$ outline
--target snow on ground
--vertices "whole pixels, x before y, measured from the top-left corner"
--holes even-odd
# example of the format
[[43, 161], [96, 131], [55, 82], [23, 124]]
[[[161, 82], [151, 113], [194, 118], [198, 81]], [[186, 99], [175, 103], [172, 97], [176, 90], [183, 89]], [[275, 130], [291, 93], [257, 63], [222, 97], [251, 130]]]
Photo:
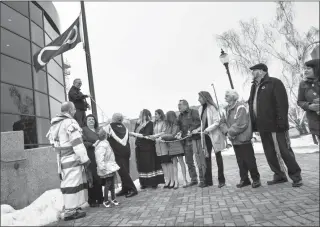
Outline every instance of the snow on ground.
[[[43, 226], [57, 221], [63, 217], [62, 211], [63, 205], [63, 198], [60, 189], [53, 189], [45, 192], [38, 198], [32, 203], [28, 206], [20, 210], [16, 210], [9, 205], [5, 204], [1, 204], [1, 226]], [[140, 187], [139, 180], [135, 180], [134, 183], [140, 192]], [[117, 192], [121, 190], [120, 183], [115, 191]], [[86, 203], [83, 207], [84, 208], [88, 206]]]
[[20, 210], [16, 210], [9, 205], [1, 205], [1, 226], [42, 226], [59, 220], [63, 205], [63, 200], [62, 195], [60, 189], [55, 189], [44, 192], [41, 196], [28, 206]]
[[[295, 153], [312, 153], [316, 151], [319, 151], [319, 146], [314, 144], [311, 134], [309, 135], [305, 135], [298, 138], [292, 138], [290, 139], [292, 148]], [[257, 142], [253, 143], [254, 150], [256, 154], [264, 153], [263, 149], [262, 144], [261, 142]], [[225, 150], [222, 154], [225, 156], [233, 155], [235, 154], [233, 149], [232, 147], [230, 148]]]

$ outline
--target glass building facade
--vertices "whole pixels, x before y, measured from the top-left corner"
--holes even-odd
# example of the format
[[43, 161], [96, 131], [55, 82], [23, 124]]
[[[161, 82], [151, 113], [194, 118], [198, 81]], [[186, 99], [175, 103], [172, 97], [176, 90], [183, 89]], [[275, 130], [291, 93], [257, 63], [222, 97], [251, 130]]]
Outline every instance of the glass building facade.
[[44, 146], [48, 146], [49, 142], [45, 136], [49, 129], [51, 118], [60, 112], [61, 103], [65, 101], [66, 97], [62, 55], [59, 55], [49, 62], [43, 70], [36, 72], [33, 66], [33, 55], [41, 48], [46, 45], [59, 36], [59, 19], [52, 2], [44, 2], [26, 1], [22, 2], [0, 1], [0, 30], [1, 44], [0, 51], [1, 57], [0, 62], [1, 74], [1, 132], [24, 130], [24, 141], [26, 149], [34, 148]]

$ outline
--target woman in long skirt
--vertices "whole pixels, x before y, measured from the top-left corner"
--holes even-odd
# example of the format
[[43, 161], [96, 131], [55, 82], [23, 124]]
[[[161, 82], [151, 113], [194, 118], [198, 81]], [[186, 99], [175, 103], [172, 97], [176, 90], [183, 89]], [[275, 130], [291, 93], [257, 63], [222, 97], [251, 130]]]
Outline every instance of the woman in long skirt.
[[139, 175], [139, 179], [142, 190], [148, 187], [157, 188], [158, 184], [164, 184], [164, 177], [160, 162], [156, 154], [155, 143], [153, 140], [145, 138], [153, 134], [153, 123], [151, 120], [151, 114], [149, 110], [145, 109], [141, 111], [139, 119], [135, 127], [134, 133], [130, 133], [130, 135], [137, 137], [135, 144], [136, 144], [136, 150], [135, 148], [136, 156], [137, 168]]

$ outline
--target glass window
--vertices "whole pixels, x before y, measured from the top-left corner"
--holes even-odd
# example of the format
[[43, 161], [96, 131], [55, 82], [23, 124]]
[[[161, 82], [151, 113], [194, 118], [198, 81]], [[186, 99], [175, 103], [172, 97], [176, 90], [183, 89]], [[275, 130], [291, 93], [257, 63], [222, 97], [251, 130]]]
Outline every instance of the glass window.
[[47, 90], [47, 81], [46, 74], [45, 72], [41, 70], [37, 72], [35, 71], [37, 70], [33, 69], [34, 73], [33, 75], [34, 77], [34, 89], [45, 93], [49, 92]]
[[45, 45], [47, 45], [51, 43], [52, 41], [50, 37], [45, 33]]
[[59, 55], [55, 57], [54, 59], [62, 68], [62, 55]]
[[43, 31], [40, 27], [35, 24], [36, 23], [31, 22], [31, 31], [32, 41], [38, 45], [38, 46], [43, 47], [44, 45], [44, 38]]
[[30, 41], [27, 41], [27, 40], [16, 35], [11, 32], [10, 32], [5, 29], [1, 28], [1, 52], [21, 60], [29, 63], [30, 61]]
[[2, 1], [2, 2], [19, 12], [27, 17], [29, 17], [28, 1]]
[[38, 116], [45, 117], [49, 118], [49, 108], [48, 101], [49, 103], [48, 96], [41, 93], [35, 91], [35, 96], [36, 114]]
[[48, 78], [49, 90], [49, 94], [53, 97], [57, 99], [62, 102], [65, 101], [65, 91], [64, 87], [60, 84], [54, 79], [49, 75]]
[[38, 143], [41, 144], [50, 144], [49, 140], [46, 138], [46, 134], [48, 133], [50, 126], [50, 121], [49, 119], [37, 118], [37, 127]]
[[54, 61], [52, 60], [51, 59], [47, 65], [47, 72], [62, 84], [64, 84], [63, 72], [62, 68]]
[[32, 90], [26, 89], [19, 87], [2, 83], [1, 84], [1, 112], [15, 113], [22, 114], [34, 115], [34, 107], [33, 94]]
[[25, 87], [32, 88], [32, 80], [31, 69], [31, 65], [1, 54], [1, 80], [12, 84], [20, 85]]
[[1, 10], [1, 14], [0, 12], [1, 18], [1, 26], [6, 28], [28, 39], [30, 39], [29, 22], [28, 18], [27, 18], [9, 7], [3, 4], [2, 3]]
[[55, 116], [61, 112], [61, 103], [51, 97], [49, 98], [50, 102], [50, 110], [51, 118], [55, 117]]
[[34, 44], [32, 44], [32, 56], [34, 56], [41, 48]]
[[[39, 146], [36, 145], [38, 143], [37, 138], [36, 125], [36, 121], [35, 117], [30, 116], [18, 115], [5, 114], [1, 114], [1, 132], [10, 131], [23, 131], [24, 133], [24, 139], [25, 149], [35, 148]], [[25, 145], [27, 144], [34, 144], [32, 145]]]
[[42, 28], [43, 28], [43, 15], [42, 10], [38, 8], [35, 4], [31, 3], [30, 4], [30, 17], [32, 21], [33, 21]]
[[44, 16], [44, 25], [45, 31], [49, 36], [52, 40], [55, 40], [59, 35], [52, 27], [46, 18]]

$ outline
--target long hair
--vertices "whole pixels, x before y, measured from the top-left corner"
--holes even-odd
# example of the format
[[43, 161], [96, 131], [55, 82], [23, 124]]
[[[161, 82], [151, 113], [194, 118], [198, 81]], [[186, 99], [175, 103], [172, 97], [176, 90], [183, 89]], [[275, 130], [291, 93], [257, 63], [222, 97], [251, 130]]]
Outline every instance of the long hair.
[[175, 112], [173, 111], [168, 111], [166, 114], [166, 123], [168, 126], [172, 126], [176, 124], [177, 124], [177, 116]]
[[165, 116], [166, 117], [162, 109], [156, 109], [158, 110], [154, 111], [160, 115], [160, 119], [161, 121], [165, 120]]
[[207, 105], [211, 105], [215, 107], [216, 111], [218, 108], [216, 104], [215, 104], [210, 93], [206, 91], [200, 91], [199, 94], [204, 100]]
[[138, 119], [141, 121], [141, 123], [144, 117], [145, 115], [146, 117], [146, 121], [147, 121], [151, 120], [152, 116], [150, 111], [147, 109], [143, 109], [142, 112], [141, 119]]
[[88, 127], [87, 124], [87, 120], [89, 117], [93, 117], [95, 122], [94, 127], [97, 131], [99, 125], [98, 124], [97, 118], [92, 114], [90, 114], [85, 117], [84, 126]]

